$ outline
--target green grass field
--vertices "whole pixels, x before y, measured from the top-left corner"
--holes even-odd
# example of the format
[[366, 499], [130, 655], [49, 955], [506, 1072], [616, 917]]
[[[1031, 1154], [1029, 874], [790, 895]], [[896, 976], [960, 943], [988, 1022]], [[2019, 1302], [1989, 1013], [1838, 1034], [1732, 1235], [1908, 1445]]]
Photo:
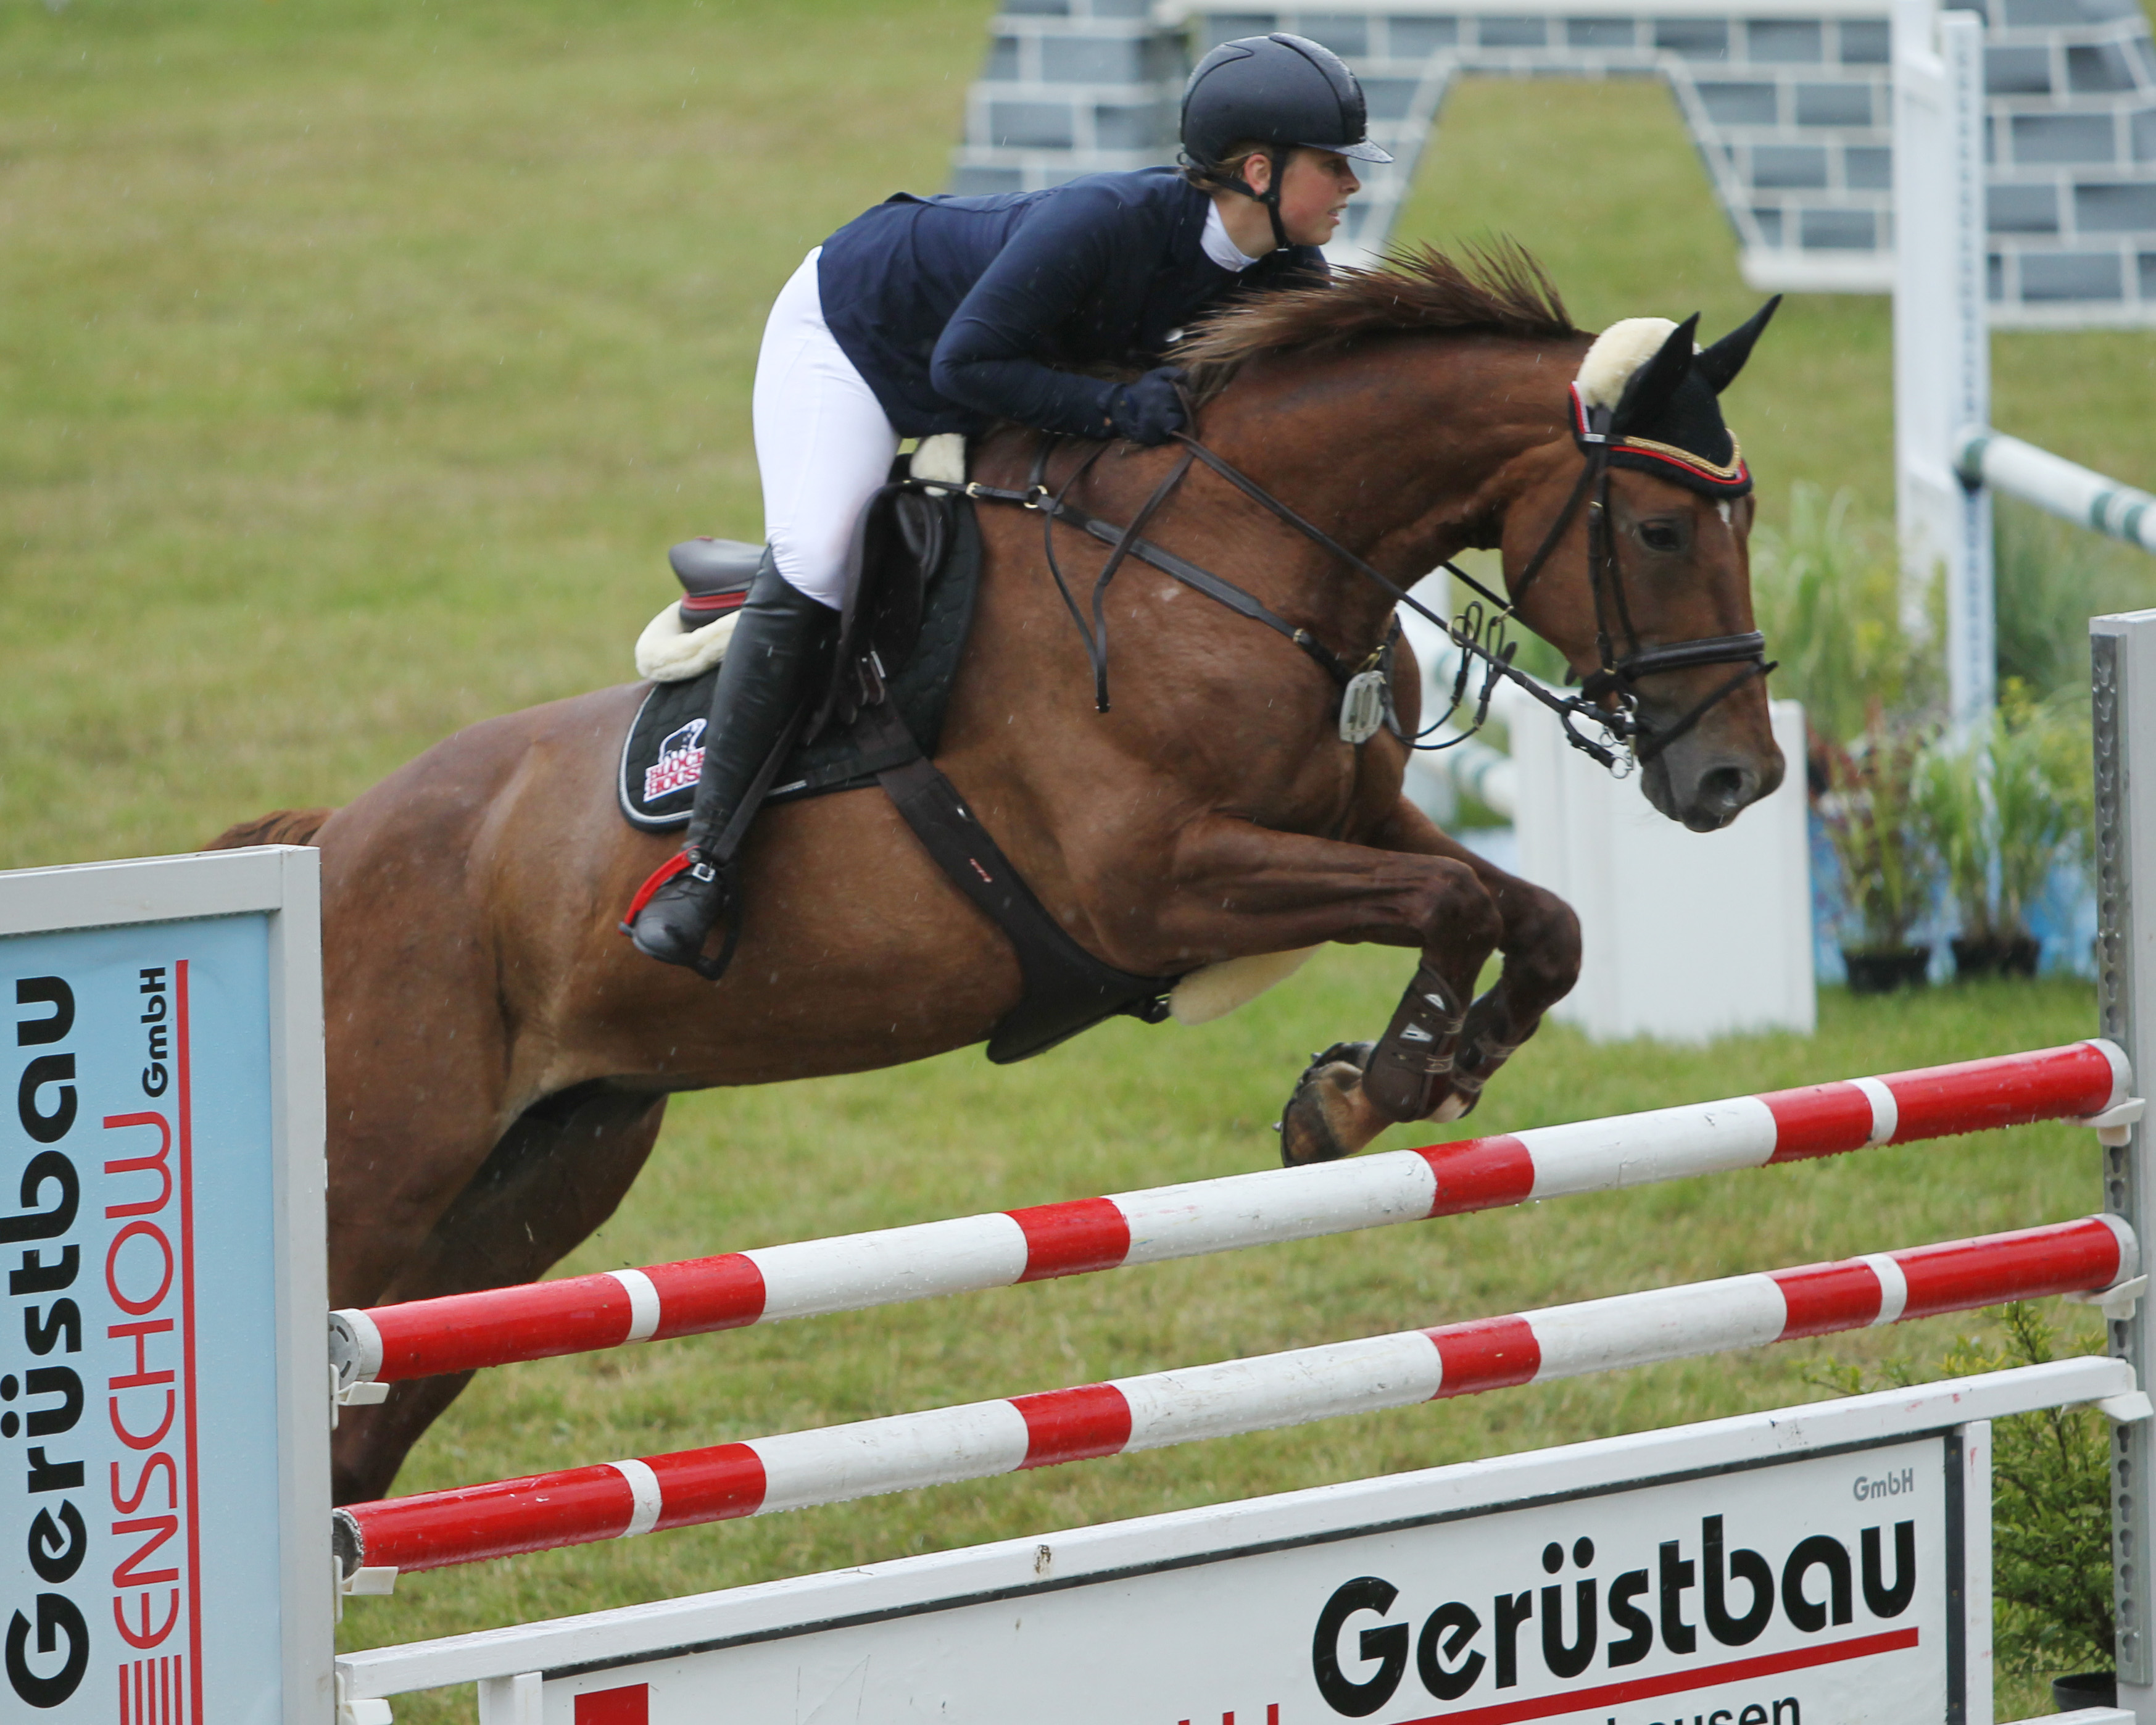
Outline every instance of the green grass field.
[[[807, 246], [888, 190], [939, 185], [992, 8], [988, 2], [470, 0], [454, 9], [350, 0], [15, 5], [0, 13], [0, 464], [8, 500], [0, 550], [0, 867], [182, 850], [272, 806], [341, 801], [459, 725], [629, 675], [629, 642], [669, 592], [662, 548], [692, 531], [757, 532], [747, 385], [764, 305]], [[2071, 1215], [2097, 1202], [2093, 1151], [2059, 1128], [1625, 1194], [493, 1373], [423, 1444], [402, 1484], [417, 1489], [1028, 1389]], [[897, 1072], [679, 1101], [645, 1183], [567, 1270], [622, 1265], [1251, 1168], [1274, 1154], [1267, 1127], [1308, 1049], [1377, 1028], [1402, 978], [1399, 955], [1334, 952], [1278, 996], [1199, 1032], [1115, 1025], [1015, 1071], [963, 1053]], [[406, 1639], [1805, 1399], [1807, 1363], [1900, 1350], [1935, 1358], [1953, 1325], [1683, 1365], [413, 1579], [347, 1617], [346, 1645]], [[1514, 232], [1545, 256], [1582, 322], [1702, 308], [1713, 331], [1748, 311], [1730, 241], [1667, 97], [1651, 87], [1471, 84], [1450, 103], [1402, 238]], [[2088, 991], [2065, 981], [1875, 1005], [1830, 995], [1816, 1039], [1742, 1039], [1705, 1051], [1593, 1047], [1553, 1031], [1523, 1051], [1475, 1122], [1489, 1131], [2061, 1041], [2093, 1027]], [[1889, 506], [1887, 309], [1883, 300], [1796, 299], [1731, 400], [1773, 521], [1799, 477]], [[2000, 424], [2134, 482], [2156, 483], [2148, 336], [2004, 336], [1996, 345]], [[400, 1703], [400, 1722], [470, 1718], [469, 1697]]]

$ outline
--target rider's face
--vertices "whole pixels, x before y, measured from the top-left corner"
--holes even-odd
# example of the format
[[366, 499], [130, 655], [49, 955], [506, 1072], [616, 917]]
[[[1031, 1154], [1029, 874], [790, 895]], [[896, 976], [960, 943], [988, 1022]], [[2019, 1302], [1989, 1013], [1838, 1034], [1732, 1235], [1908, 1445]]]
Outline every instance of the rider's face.
[[1361, 186], [1349, 158], [1335, 152], [1304, 147], [1296, 149], [1290, 157], [1282, 180], [1280, 208], [1282, 224], [1291, 244], [1321, 246], [1333, 239], [1343, 208]]

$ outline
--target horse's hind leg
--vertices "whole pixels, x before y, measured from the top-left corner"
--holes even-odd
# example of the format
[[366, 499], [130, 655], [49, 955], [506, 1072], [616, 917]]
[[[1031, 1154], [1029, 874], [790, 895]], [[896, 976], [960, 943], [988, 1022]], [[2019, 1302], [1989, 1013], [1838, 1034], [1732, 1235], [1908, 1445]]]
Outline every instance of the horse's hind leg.
[[[399, 1302], [535, 1280], [608, 1219], [650, 1153], [663, 1117], [666, 1097], [590, 1085], [578, 1086], [536, 1103], [515, 1122], [381, 1297], [381, 1303]], [[381, 1405], [343, 1409], [332, 1445], [333, 1491], [336, 1503], [371, 1501], [386, 1493], [410, 1447], [464, 1388], [470, 1373], [408, 1381], [393, 1386]]]

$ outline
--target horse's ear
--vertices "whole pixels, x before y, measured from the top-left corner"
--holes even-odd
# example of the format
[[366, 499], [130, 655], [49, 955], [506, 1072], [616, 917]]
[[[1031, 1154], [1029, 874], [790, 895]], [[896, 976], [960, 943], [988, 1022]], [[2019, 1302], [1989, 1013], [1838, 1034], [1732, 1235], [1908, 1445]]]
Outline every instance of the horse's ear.
[[1743, 369], [1757, 341], [1783, 300], [1779, 294], [1766, 302], [1753, 317], [1695, 357], [1695, 367], [1716, 393], [1720, 394]]
[[1692, 363], [1699, 315], [1696, 313], [1672, 331], [1654, 357], [1639, 367], [1628, 382], [1612, 417], [1610, 435], [1623, 436], [1630, 427], [1652, 419], [1666, 404], [1681, 382]]

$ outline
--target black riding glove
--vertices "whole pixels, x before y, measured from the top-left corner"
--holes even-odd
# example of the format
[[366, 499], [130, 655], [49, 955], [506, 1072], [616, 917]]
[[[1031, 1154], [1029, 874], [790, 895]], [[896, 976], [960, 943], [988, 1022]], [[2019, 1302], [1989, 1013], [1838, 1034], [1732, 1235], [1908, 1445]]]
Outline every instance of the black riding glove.
[[1112, 391], [1108, 400], [1108, 417], [1114, 433], [1132, 442], [1147, 446], [1160, 444], [1186, 424], [1185, 411], [1176, 388], [1185, 374], [1176, 367], [1160, 367]]

